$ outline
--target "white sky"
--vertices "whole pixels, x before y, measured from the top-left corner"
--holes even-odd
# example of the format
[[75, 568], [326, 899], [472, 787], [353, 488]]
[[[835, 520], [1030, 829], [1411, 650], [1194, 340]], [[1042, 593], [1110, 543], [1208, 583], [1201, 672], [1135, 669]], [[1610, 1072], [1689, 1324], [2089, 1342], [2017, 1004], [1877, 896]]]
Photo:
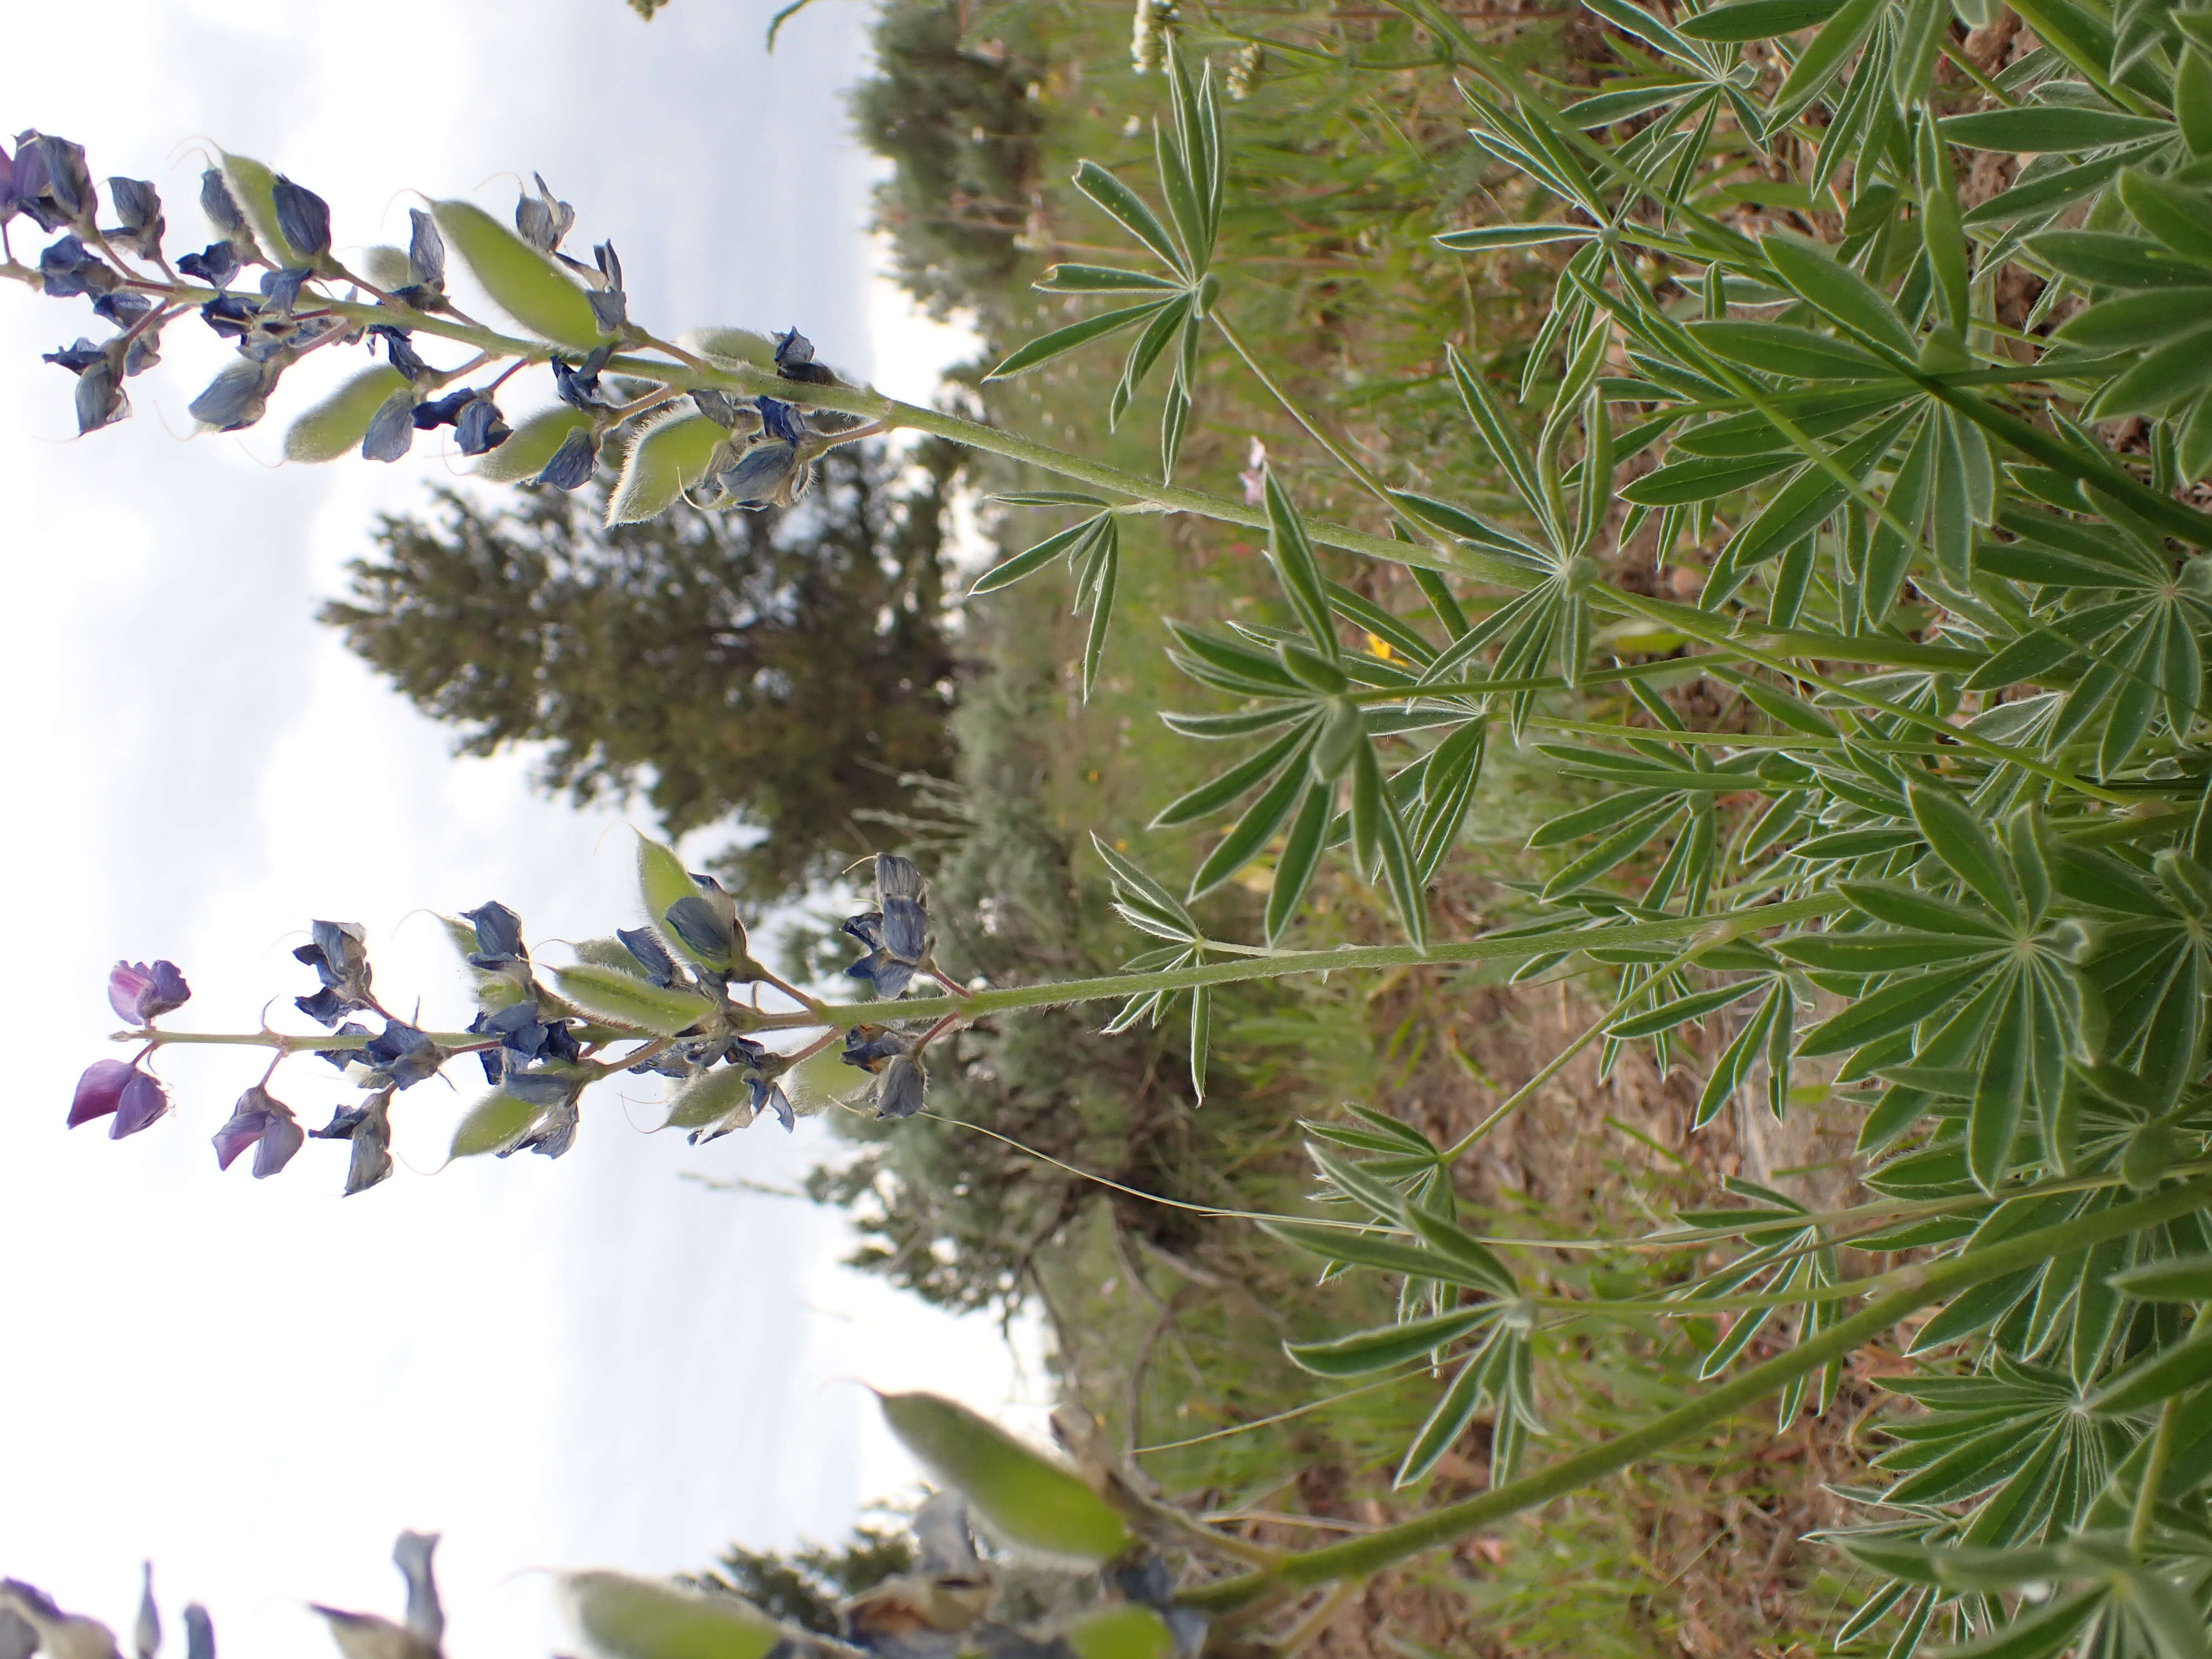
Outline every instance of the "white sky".
[[[634, 919], [622, 814], [574, 812], [532, 793], [526, 757], [471, 763], [310, 620], [376, 511], [412, 509], [447, 465], [428, 443], [396, 467], [274, 468], [283, 421], [358, 358], [301, 372], [264, 425], [238, 437], [191, 439], [185, 406], [222, 360], [198, 324], [173, 327], [167, 365], [131, 383], [136, 419], [76, 441], [67, 376], [35, 356], [97, 327], [84, 303], [6, 290], [0, 302], [0, 543], [9, 587], [0, 672], [13, 766], [1, 1000], [18, 1026], [0, 1122], [0, 1250], [10, 1284], [0, 1374], [0, 1569], [126, 1627], [141, 1557], [154, 1558], [173, 1639], [184, 1600], [210, 1604], [225, 1659], [324, 1650], [302, 1599], [398, 1612], [389, 1542], [401, 1526], [439, 1529], [455, 1656], [542, 1655], [556, 1638], [540, 1566], [611, 1565], [660, 1572], [704, 1565], [725, 1541], [832, 1538], [914, 1475], [849, 1378], [943, 1389], [1031, 1424], [1042, 1379], [1017, 1370], [994, 1326], [947, 1320], [834, 1265], [848, 1243], [839, 1219], [802, 1204], [704, 1190], [680, 1171], [787, 1183], [826, 1148], [823, 1129], [759, 1127], [700, 1152], [635, 1131], [659, 1116], [646, 1085], [624, 1119], [602, 1097], [568, 1158], [469, 1164], [429, 1178], [466, 1095], [425, 1084], [400, 1098], [398, 1176], [370, 1194], [340, 1201], [344, 1148], [313, 1141], [282, 1179], [218, 1175], [207, 1139], [259, 1064], [237, 1050], [168, 1051], [179, 1116], [125, 1144], [62, 1125], [76, 1073], [108, 1050], [103, 975], [117, 956], [176, 959], [197, 993], [175, 1024], [246, 1030], [265, 1001], [311, 988], [289, 951], [311, 915], [366, 922], [386, 1001], [422, 1000], [426, 1024], [466, 1021], [449, 951], [426, 909], [510, 902], [537, 939], [596, 935]], [[848, 137], [842, 89], [862, 67], [865, 10], [817, 4], [762, 54], [763, 0], [678, 0], [648, 27], [617, 0], [490, 0], [375, 8], [319, 0], [107, 0], [93, 39], [69, 8], [15, 8], [0, 67], [0, 125], [35, 125], [87, 144], [94, 172], [153, 178], [176, 226], [198, 239], [197, 138], [262, 158], [330, 199], [341, 247], [404, 237], [408, 187], [511, 207], [515, 173], [538, 168], [580, 210], [575, 241], [617, 240], [638, 316], [656, 326], [800, 325], [829, 359], [917, 397], [956, 343], [869, 277], [866, 162]], [[334, 1073], [308, 1059], [281, 1072], [275, 1090], [319, 1124], [340, 1093]], [[18, 256], [44, 240], [18, 220]]]

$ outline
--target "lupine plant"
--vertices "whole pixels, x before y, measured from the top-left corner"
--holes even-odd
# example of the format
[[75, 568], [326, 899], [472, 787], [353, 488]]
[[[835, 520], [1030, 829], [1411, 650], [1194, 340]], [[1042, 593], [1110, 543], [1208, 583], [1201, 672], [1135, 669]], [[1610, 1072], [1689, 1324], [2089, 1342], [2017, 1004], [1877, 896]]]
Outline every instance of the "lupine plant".
[[[1172, 623], [1198, 708], [1162, 718], [1228, 758], [1158, 822], [1231, 823], [1185, 880], [1097, 842], [1123, 916], [1152, 942], [1118, 975], [984, 989], [939, 970], [921, 869], [878, 854], [848, 1002], [780, 981], [750, 957], [737, 898], [641, 842], [643, 922], [544, 965], [506, 907], [488, 902], [453, 921], [478, 1005], [467, 1030], [421, 1030], [378, 1003], [362, 929], [319, 921], [301, 950], [313, 1032], [194, 1033], [165, 1023], [189, 993], [173, 965], [118, 963], [109, 990], [134, 1058], [91, 1066], [68, 1115], [134, 1134], [169, 1113], [157, 1060], [178, 1042], [265, 1048], [271, 1063], [215, 1137], [218, 1161], [283, 1170], [305, 1134], [271, 1091], [283, 1060], [319, 1053], [362, 1087], [319, 1136], [350, 1143], [349, 1193], [385, 1179], [395, 1102], [446, 1066], [481, 1062], [489, 1091], [456, 1133], [454, 1155], [568, 1151], [592, 1085], [643, 1070], [671, 1079], [670, 1121], [701, 1138], [836, 1100], [896, 1117], [925, 1109], [929, 1043], [963, 1021], [1097, 1001], [1114, 1027], [1182, 1018], [1202, 1092], [1212, 987], [1260, 977], [1483, 962], [1594, 987], [1598, 1018], [1453, 1146], [1370, 1109], [1311, 1129], [1317, 1212], [1259, 1219], [1333, 1272], [1381, 1273], [1402, 1286], [1395, 1322], [1291, 1350], [1322, 1378], [1426, 1370], [1437, 1392], [1397, 1474], [1416, 1484], [1480, 1418], [1492, 1425], [1489, 1489], [1327, 1547], [1281, 1553], [1194, 1522], [1070, 1425], [1071, 1469], [939, 1400], [887, 1396], [891, 1426], [1001, 1545], [1071, 1564], [1060, 1623], [1009, 1630], [958, 1515], [932, 1510], [919, 1574], [852, 1605], [846, 1645], [884, 1655], [1290, 1652], [1373, 1572], [1481, 1531], [1771, 1401], [1780, 1428], [1828, 1402], [1846, 1360], [1901, 1328], [1909, 1356], [1859, 1522], [1834, 1535], [1878, 1584], [1840, 1634], [1902, 1659], [1928, 1641], [1986, 1656], [2203, 1656], [2212, 1579], [2212, 1120], [2204, 1013], [2212, 968], [2212, 811], [2202, 645], [2212, 609], [2212, 11], [2146, 0], [2012, 0], [2035, 44], [1994, 76], [1961, 49], [1993, 0], [1583, 0], [1620, 71], [1570, 102], [1505, 68], [1438, 0], [1400, 3], [1462, 76], [1471, 143], [1514, 180], [1528, 217], [1441, 233], [1449, 250], [1553, 261], [1554, 301], [1517, 374], [1438, 343], [1497, 497], [1469, 504], [1400, 487], [1292, 402], [1234, 324], [1242, 273], [1213, 256], [1238, 172], [1233, 131], [1174, 9], [1144, 2], [1138, 44], [1163, 73], [1155, 191], [1087, 163], [1074, 180], [1127, 259], [1051, 268], [1038, 288], [1107, 306], [1013, 352], [1000, 377], [1126, 338], [1109, 404], [1119, 421], [1162, 379], [1157, 479], [844, 382], [800, 336], [715, 328], [665, 340], [630, 318], [615, 252], [563, 252], [575, 214], [539, 180], [506, 226], [458, 200], [413, 211], [411, 243], [341, 265], [321, 199], [255, 161], [220, 156], [201, 192], [214, 240], [174, 258], [152, 185], [93, 177], [76, 144], [26, 134], [0, 178], [0, 213], [55, 237], [5, 274], [92, 308], [114, 331], [58, 349], [87, 433], [120, 419], [167, 327], [196, 314], [239, 352], [191, 408], [207, 428], [251, 426], [306, 354], [366, 349], [375, 361], [289, 428], [293, 459], [394, 459], [440, 428], [484, 477], [573, 489], [619, 460], [611, 516], [793, 501], [824, 448], [888, 429], [938, 434], [1059, 480], [1004, 501], [1071, 520], [975, 582], [980, 592], [1066, 566], [1090, 629], [1075, 674], [1087, 689], [1109, 641], [1123, 520], [1167, 512], [1265, 532], [1279, 625]], [[1698, 1123], [1741, 1098], [1781, 1115], [1809, 1088], [1855, 1110], [1867, 1202], [1823, 1212], [1763, 1186], [1637, 1242], [1688, 1264], [1662, 1293], [1553, 1297], [1459, 1214], [1455, 1165], [1579, 1052], [1644, 1045], [1704, 1073]], [[1723, 1319], [1704, 1395], [1595, 1443], [1546, 1449], [1531, 1334], [1550, 1321]], [[1532, 745], [1592, 794], [1534, 837], [1565, 860], [1474, 938], [1436, 937], [1426, 890], [1463, 831], [1491, 744]], [[1318, 521], [1262, 466], [1238, 500], [1175, 482], [1207, 361], [1242, 365], [1372, 505], [1366, 528]], [[640, 1657], [831, 1645], [713, 1600], [589, 1574], [572, 1584], [591, 1641]], [[1297, 937], [1316, 872], [1338, 860], [1387, 895], [1404, 942], [1314, 951]], [[1259, 861], [1269, 872], [1261, 938], [1213, 938], [1190, 904]], [[1407, 570], [1425, 608], [1401, 615], [1345, 581], [1362, 564]], [[497, 399], [524, 373], [549, 375], [557, 403], [511, 424]], [[475, 320], [447, 290], [448, 249], [514, 328]], [[1670, 599], [1623, 580], [1633, 546], [1677, 578]], [[1996, 191], [1966, 204], [1960, 179], [1977, 153], [2000, 158]], [[1755, 174], [1768, 216], [1743, 221], [1729, 189]], [[1722, 709], [1692, 720], [1677, 690], [1697, 681]], [[1742, 1356], [1777, 1328], [1794, 1338], [1762, 1364]], [[1886, 1265], [1848, 1278], [1845, 1249]]]

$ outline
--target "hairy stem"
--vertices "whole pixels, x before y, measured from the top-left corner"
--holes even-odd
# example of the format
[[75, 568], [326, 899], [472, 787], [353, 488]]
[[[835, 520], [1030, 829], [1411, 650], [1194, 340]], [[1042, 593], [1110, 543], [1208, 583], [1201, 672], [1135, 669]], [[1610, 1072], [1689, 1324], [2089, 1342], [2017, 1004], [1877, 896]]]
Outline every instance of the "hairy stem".
[[1487, 935], [1468, 940], [1298, 951], [1164, 969], [985, 990], [957, 996], [919, 997], [823, 1006], [820, 1019], [809, 1013], [769, 1014], [761, 1019], [761, 1029], [811, 1027], [827, 1020], [842, 1024], [879, 1023], [888, 1016], [904, 1020], [935, 1019], [954, 1014], [970, 1020], [985, 1015], [1297, 974], [1526, 958], [1565, 951], [1664, 944], [1710, 933], [1715, 941], [1828, 915], [1848, 907], [1841, 896], [1818, 896], [1759, 906], [1724, 916], [1702, 915], [1540, 934]]

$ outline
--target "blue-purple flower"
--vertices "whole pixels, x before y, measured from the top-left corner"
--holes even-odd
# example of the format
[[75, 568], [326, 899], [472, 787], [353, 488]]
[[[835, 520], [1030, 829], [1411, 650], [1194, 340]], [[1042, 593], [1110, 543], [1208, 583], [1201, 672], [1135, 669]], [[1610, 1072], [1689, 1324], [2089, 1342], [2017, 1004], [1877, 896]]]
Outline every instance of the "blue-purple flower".
[[[73, 345], [42, 356], [45, 361], [69, 369], [78, 377], [75, 395], [75, 407], [80, 436], [128, 416], [130, 402], [122, 386], [115, 342], [101, 347], [82, 337]], [[131, 343], [123, 372], [133, 373], [147, 361], [138, 348], [149, 343], [143, 336]]]
[[389, 396], [374, 413], [364, 431], [359, 451], [364, 459], [392, 463], [402, 459], [410, 451], [418, 424], [415, 417], [416, 407], [412, 391], [404, 386]]
[[564, 1155], [572, 1146], [580, 1120], [579, 1098], [590, 1077], [571, 1065], [556, 1064], [530, 1067], [511, 1051], [503, 1051], [507, 1063], [499, 1087], [514, 1099], [541, 1108], [540, 1114], [526, 1131], [496, 1153], [502, 1158], [525, 1149], [554, 1159]]
[[[788, 1133], [795, 1128], [796, 1114], [788, 1096], [778, 1080], [788, 1062], [748, 1037], [731, 1036], [720, 1056], [744, 1073], [750, 1096], [747, 1123], [764, 1111], [772, 1113]], [[720, 1121], [692, 1131], [688, 1137], [689, 1144], [699, 1146], [740, 1127], [735, 1112]], [[675, 1073], [687, 1076], [696, 1066]], [[714, 1063], [711, 1050], [706, 1064]]]
[[143, 258], [152, 259], [159, 256], [161, 237], [167, 227], [158, 192], [151, 182], [118, 176], [107, 179], [108, 190], [120, 223], [100, 233], [110, 241], [129, 246]]
[[65, 298], [83, 295], [104, 295], [117, 288], [122, 281], [121, 275], [87, 248], [78, 235], [64, 234], [40, 252], [39, 267], [43, 291], [48, 297]]
[[191, 996], [190, 988], [175, 964], [165, 959], [150, 963], [118, 961], [111, 970], [108, 981], [108, 1000], [118, 1017], [138, 1026], [149, 1025], [154, 1018], [181, 1006]]
[[368, 337], [383, 343], [386, 358], [392, 367], [410, 381], [416, 380], [433, 373], [430, 367], [411, 346], [411, 331], [393, 325], [376, 324], [366, 330]]
[[905, 1119], [920, 1111], [925, 1103], [926, 1074], [919, 1061], [908, 1054], [895, 1056], [878, 1075], [872, 1097], [879, 1119]]
[[304, 1144], [305, 1133], [290, 1108], [270, 1095], [263, 1086], [255, 1084], [242, 1093], [231, 1117], [212, 1138], [220, 1169], [226, 1170], [250, 1147], [255, 1151], [252, 1176], [261, 1180], [281, 1171]]
[[532, 173], [538, 194], [535, 198], [525, 194], [520, 198], [514, 217], [518, 231], [525, 241], [545, 254], [553, 255], [575, 221], [575, 210], [569, 204], [556, 199], [541, 174]]
[[53, 231], [68, 225], [88, 226], [96, 201], [82, 147], [71, 142], [27, 130], [18, 135], [18, 149], [13, 161], [9, 187], [9, 212], [19, 211], [33, 220], [42, 230]]
[[206, 389], [188, 405], [188, 411], [204, 428], [222, 432], [238, 431], [254, 425], [266, 411], [266, 399], [276, 385], [283, 366], [242, 357], [222, 368]]
[[259, 301], [247, 295], [233, 292], [225, 292], [201, 306], [199, 313], [203, 321], [222, 338], [241, 339], [253, 325], [260, 309]]
[[200, 207], [210, 222], [229, 239], [234, 241], [250, 239], [250, 234], [242, 212], [229, 191], [225, 179], [220, 169], [210, 167], [203, 171], [199, 197]]
[[356, 1105], [339, 1109], [323, 1129], [307, 1133], [314, 1138], [349, 1141], [351, 1152], [343, 1195], [351, 1196], [387, 1179], [394, 1166], [389, 1152], [390, 1133], [388, 1109], [392, 1090], [384, 1088]]
[[588, 411], [613, 406], [600, 385], [599, 374], [612, 356], [612, 345], [600, 346], [574, 365], [556, 354], [549, 360], [555, 378], [556, 394], [561, 400], [580, 410]]
[[512, 434], [490, 395], [476, 389], [462, 388], [439, 398], [414, 404], [410, 416], [416, 430], [428, 430], [441, 426], [453, 427], [458, 447], [465, 456], [481, 456], [504, 443]]
[[311, 924], [312, 942], [294, 950], [295, 958], [314, 969], [323, 988], [313, 996], [295, 999], [296, 1007], [328, 1027], [335, 1027], [344, 1012], [371, 1008], [373, 971], [365, 951], [365, 930], [358, 924], [318, 921]]
[[744, 413], [742, 404], [725, 392], [708, 388], [694, 388], [688, 395], [698, 412], [726, 430], [733, 430]]
[[927, 911], [927, 890], [917, 866], [910, 860], [893, 854], [878, 854], [874, 865], [877, 908], [846, 920], [842, 929], [861, 945], [867, 954], [845, 969], [848, 976], [870, 981], [878, 996], [890, 998], [901, 995], [928, 960], [934, 942]]
[[601, 435], [591, 428], [581, 428], [570, 433], [533, 480], [534, 483], [567, 490], [577, 489], [590, 479], [597, 465]]
[[838, 378], [827, 367], [814, 362], [814, 347], [794, 326], [775, 341], [774, 362], [779, 378], [803, 383], [836, 385]]
[[880, 1118], [907, 1118], [922, 1109], [927, 1075], [915, 1054], [916, 1038], [889, 1028], [862, 1025], [848, 1030], [841, 1056], [844, 1062], [871, 1073], [877, 1079], [870, 1096]]
[[763, 424], [761, 434], [729, 464], [714, 475], [714, 498], [747, 509], [791, 506], [804, 495], [811, 481], [813, 459], [826, 447], [824, 440], [810, 431], [801, 413], [790, 404], [760, 395], [754, 402]]
[[628, 328], [627, 303], [620, 261], [610, 240], [596, 246], [593, 254], [599, 283], [587, 289], [586, 298], [599, 331], [605, 334], [621, 335]]
[[419, 308], [434, 308], [424, 303], [425, 297], [434, 300], [441, 294], [446, 273], [447, 252], [443, 240], [431, 215], [419, 209], [410, 209], [410, 233], [409, 252], [410, 286], [402, 292]]
[[647, 929], [618, 929], [614, 936], [644, 971], [644, 976], [656, 985], [665, 988], [672, 983], [678, 971], [676, 963], [655, 935]]
[[461, 912], [462, 919], [471, 923], [477, 935], [478, 949], [468, 957], [470, 966], [486, 970], [495, 970], [529, 959], [522, 933], [521, 919], [516, 912], [497, 901], [489, 901], [473, 909]]
[[736, 925], [707, 896], [695, 894], [682, 896], [669, 907], [663, 920], [681, 942], [699, 957], [719, 963], [731, 961], [739, 945]]
[[113, 1113], [118, 1108], [124, 1090], [137, 1073], [137, 1067], [120, 1060], [105, 1059], [94, 1062], [83, 1072], [76, 1084], [66, 1124], [72, 1128]]
[[436, 1073], [449, 1055], [422, 1030], [401, 1020], [387, 1019], [384, 1030], [371, 1038], [361, 1051], [365, 1060], [392, 1090], [404, 1090]]
[[536, 997], [528, 997], [493, 1012], [479, 1012], [468, 1028], [471, 1034], [497, 1037], [498, 1046], [477, 1051], [489, 1082], [497, 1085], [514, 1065], [550, 1060], [574, 1063], [581, 1060], [581, 1051], [567, 1021], [544, 1021]]
[[276, 176], [272, 191], [273, 206], [278, 231], [292, 250], [313, 259], [328, 253], [331, 240], [330, 210], [327, 203], [316, 193], [296, 184], [281, 173]]

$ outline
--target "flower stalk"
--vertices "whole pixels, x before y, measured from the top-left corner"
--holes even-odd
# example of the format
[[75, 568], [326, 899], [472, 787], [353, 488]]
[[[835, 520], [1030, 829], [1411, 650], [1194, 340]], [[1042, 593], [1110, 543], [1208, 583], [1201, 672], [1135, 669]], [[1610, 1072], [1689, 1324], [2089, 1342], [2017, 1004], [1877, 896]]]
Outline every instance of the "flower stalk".
[[1920, 1309], [2012, 1272], [2189, 1214], [2212, 1201], [2212, 1176], [1984, 1247], [1947, 1261], [1906, 1271], [1917, 1279], [1692, 1401], [1656, 1415], [1635, 1428], [1518, 1480], [1370, 1534], [1289, 1556], [1273, 1567], [1189, 1590], [1182, 1601], [1217, 1615], [1259, 1611], [1316, 1586], [1372, 1574], [1424, 1552], [1462, 1540], [1503, 1520], [1606, 1478], [1680, 1441], [1692, 1437], [1861, 1346]]

